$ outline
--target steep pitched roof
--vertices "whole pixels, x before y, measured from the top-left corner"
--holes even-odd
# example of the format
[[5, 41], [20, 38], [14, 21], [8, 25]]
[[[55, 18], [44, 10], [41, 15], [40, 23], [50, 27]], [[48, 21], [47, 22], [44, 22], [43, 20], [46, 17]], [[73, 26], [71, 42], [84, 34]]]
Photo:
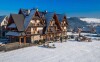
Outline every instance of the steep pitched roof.
[[46, 25], [45, 29], [45, 33], [46, 33], [49, 26], [50, 21], [53, 19], [54, 13], [55, 12], [47, 12], [45, 15]]
[[[62, 22], [65, 16], [65, 14], [56, 14], [58, 18], [59, 21]], [[68, 21], [66, 19], [66, 23], [68, 26]]]
[[41, 17], [47, 13], [46, 11], [38, 11], [40, 16]]
[[12, 28], [16, 28], [16, 24], [14, 23], [11, 24], [7, 27]]
[[56, 14], [58, 18], [58, 19], [61, 23], [65, 15], [63, 14]]
[[25, 36], [25, 33], [23, 31], [22, 33], [9, 31], [10, 32], [8, 32], [4, 35], [9, 36]]
[[[34, 8], [32, 9], [20, 9], [19, 14], [23, 14], [25, 18], [24, 22], [24, 26], [25, 30], [26, 30], [30, 22], [34, 15], [38, 12], [36, 8]], [[28, 14], [28, 10], [30, 11]], [[40, 15], [39, 14], [39, 16], [40, 16]]]
[[24, 22], [24, 16], [21, 14], [11, 14], [12, 17], [17, 27], [18, 31], [24, 31], [24, 24], [23, 26]]
[[28, 13], [28, 10], [31, 11], [28, 9], [20, 9], [19, 12], [19, 14], [23, 14], [25, 17]]
[[0, 16], [0, 23], [3, 21], [6, 16]]
[[25, 17], [24, 24], [25, 30], [26, 30], [31, 20], [35, 14], [36, 12], [36, 10], [31, 10], [29, 15]]

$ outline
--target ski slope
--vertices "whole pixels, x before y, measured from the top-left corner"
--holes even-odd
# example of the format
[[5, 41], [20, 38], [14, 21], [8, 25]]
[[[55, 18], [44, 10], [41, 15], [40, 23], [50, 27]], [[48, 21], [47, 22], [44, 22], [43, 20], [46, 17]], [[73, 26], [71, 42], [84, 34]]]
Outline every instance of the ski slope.
[[79, 42], [71, 40], [69, 40], [69, 41], [61, 43], [55, 43], [56, 48], [54, 49], [45, 48], [37, 46], [34, 46], [20, 49], [7, 52], [0, 52], [0, 62], [100, 62], [100, 41], [95, 41], [95, 40], [92, 42]]

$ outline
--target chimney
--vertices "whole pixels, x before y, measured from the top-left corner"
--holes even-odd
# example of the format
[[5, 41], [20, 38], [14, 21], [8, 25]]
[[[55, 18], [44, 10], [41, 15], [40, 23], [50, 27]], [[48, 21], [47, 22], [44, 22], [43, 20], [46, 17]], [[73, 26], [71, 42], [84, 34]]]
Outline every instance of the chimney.
[[28, 8], [28, 16], [30, 14], [30, 10]]
[[47, 10], [45, 10], [45, 13], [47, 13]]
[[36, 10], [37, 11], [38, 11], [37, 7]]
[[46, 10], [44, 11], [45, 15], [48, 11]]

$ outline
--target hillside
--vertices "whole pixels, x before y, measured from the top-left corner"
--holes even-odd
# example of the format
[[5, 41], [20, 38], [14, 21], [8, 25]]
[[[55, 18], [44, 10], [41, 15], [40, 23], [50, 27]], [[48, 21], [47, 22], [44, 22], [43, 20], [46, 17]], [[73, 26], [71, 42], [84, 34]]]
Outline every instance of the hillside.
[[73, 28], [78, 27], [83, 27], [91, 24], [94, 25], [100, 25], [100, 19], [95, 18], [91, 18], [81, 17], [69, 17], [68, 19], [69, 27]]
[[90, 25], [85, 21], [80, 20], [80, 18], [76, 17], [71, 17], [69, 18], [68, 19], [69, 27], [72, 28], [81, 27], [85, 27], [83, 26]]

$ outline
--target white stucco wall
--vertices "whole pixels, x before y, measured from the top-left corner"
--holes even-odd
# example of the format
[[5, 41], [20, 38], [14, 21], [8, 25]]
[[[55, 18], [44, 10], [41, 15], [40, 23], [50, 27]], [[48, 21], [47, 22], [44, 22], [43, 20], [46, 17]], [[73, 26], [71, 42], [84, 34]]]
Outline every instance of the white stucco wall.
[[64, 29], [67, 29], [65, 26]]
[[37, 27], [37, 31], [42, 30], [43, 30], [43, 27]]
[[1, 22], [1, 26], [6, 25], [7, 25], [8, 21], [5, 19]]
[[41, 20], [36, 20], [36, 23], [39, 23], [40, 21]]
[[38, 40], [42, 39], [40, 37], [40, 35], [34, 35], [36, 36], [31, 36], [31, 41]]

